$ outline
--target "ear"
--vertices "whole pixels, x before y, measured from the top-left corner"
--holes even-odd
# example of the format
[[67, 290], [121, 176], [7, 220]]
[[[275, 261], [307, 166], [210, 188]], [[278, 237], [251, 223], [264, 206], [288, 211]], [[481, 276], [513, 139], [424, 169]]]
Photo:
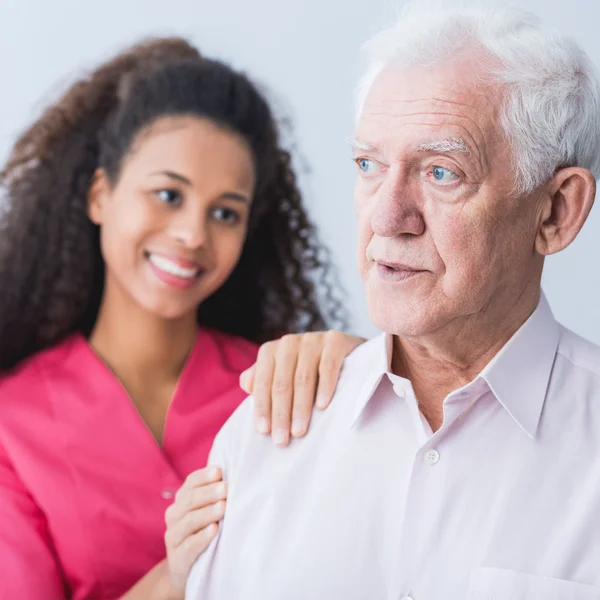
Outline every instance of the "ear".
[[92, 178], [92, 182], [88, 191], [87, 206], [87, 211], [89, 219], [96, 225], [102, 225], [103, 221], [104, 208], [110, 196], [111, 186], [107, 175], [105, 171], [101, 169], [97, 169]]
[[545, 256], [557, 253], [569, 246], [578, 234], [586, 220], [593, 205], [596, 191], [596, 183], [593, 175], [588, 169], [573, 167], [559, 170], [548, 185], [547, 189], [541, 203], [542, 217], [535, 243], [535, 247], [538, 253]]

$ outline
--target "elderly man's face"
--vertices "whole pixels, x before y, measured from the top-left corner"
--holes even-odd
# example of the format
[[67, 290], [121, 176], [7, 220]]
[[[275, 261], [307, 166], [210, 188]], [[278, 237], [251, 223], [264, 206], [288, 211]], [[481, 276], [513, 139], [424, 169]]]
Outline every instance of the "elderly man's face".
[[467, 60], [437, 67], [406, 70], [388, 68], [378, 78], [369, 92], [355, 136], [355, 157], [359, 170], [355, 193], [359, 222], [358, 262], [366, 290], [371, 319], [379, 329], [399, 335], [416, 336], [434, 333], [449, 323], [484, 312], [509, 300], [534, 277], [539, 277], [542, 259], [534, 250], [538, 210], [533, 196], [517, 197], [512, 193], [514, 183], [511, 156], [499, 124], [501, 89], [484, 85], [474, 63]]

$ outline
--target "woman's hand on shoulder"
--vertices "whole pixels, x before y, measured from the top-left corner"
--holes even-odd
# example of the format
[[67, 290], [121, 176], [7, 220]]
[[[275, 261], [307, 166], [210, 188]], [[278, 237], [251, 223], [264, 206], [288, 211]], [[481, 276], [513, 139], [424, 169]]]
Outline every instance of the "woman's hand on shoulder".
[[334, 394], [344, 360], [356, 347], [365, 342], [364, 338], [335, 331], [285, 335], [280, 339], [262, 344], [255, 365], [243, 373], [240, 378], [241, 387], [254, 397], [256, 425], [259, 433], [271, 434], [276, 445], [287, 445], [291, 437], [301, 437], [307, 433], [313, 408], [326, 409]]

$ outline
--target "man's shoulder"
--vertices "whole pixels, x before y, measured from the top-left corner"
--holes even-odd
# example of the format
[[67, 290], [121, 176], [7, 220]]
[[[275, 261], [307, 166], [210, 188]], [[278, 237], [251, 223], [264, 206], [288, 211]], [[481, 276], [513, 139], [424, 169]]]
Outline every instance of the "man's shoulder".
[[579, 371], [587, 373], [592, 379], [596, 379], [600, 386], [600, 346], [561, 325], [557, 356], [568, 362], [568, 364]]
[[252, 396], [249, 396], [239, 404], [239, 405], [229, 417], [214, 439], [209, 459], [209, 463], [225, 469], [232, 456], [249, 441], [248, 438], [256, 433], [253, 423], [253, 410], [254, 400]]
[[[379, 362], [385, 360], [386, 346], [385, 336], [381, 335], [362, 344], [347, 357], [344, 363], [332, 402], [326, 411], [314, 411], [311, 421], [311, 427], [306, 437], [310, 440], [314, 438], [317, 430], [322, 429], [321, 425], [344, 416], [340, 414], [349, 408], [348, 395], [354, 396]], [[282, 449], [275, 446], [269, 436], [258, 434], [254, 422], [254, 398], [250, 396], [243, 401], [229, 418], [216, 437], [210, 459], [212, 463], [221, 466], [231, 464], [236, 458], [249, 453], [280, 454]], [[288, 452], [293, 451], [294, 442], [289, 447]]]

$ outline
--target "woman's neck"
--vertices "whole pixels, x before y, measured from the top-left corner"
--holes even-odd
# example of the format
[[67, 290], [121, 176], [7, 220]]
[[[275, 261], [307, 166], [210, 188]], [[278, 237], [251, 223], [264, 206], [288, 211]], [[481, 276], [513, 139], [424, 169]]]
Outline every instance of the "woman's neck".
[[179, 377], [195, 341], [197, 334], [196, 314], [190, 314], [178, 319], [164, 319], [151, 314], [132, 301], [127, 301], [118, 294], [107, 292], [104, 296], [94, 328], [89, 339], [90, 345], [98, 355], [122, 381], [130, 381], [142, 383], [176, 381]]

